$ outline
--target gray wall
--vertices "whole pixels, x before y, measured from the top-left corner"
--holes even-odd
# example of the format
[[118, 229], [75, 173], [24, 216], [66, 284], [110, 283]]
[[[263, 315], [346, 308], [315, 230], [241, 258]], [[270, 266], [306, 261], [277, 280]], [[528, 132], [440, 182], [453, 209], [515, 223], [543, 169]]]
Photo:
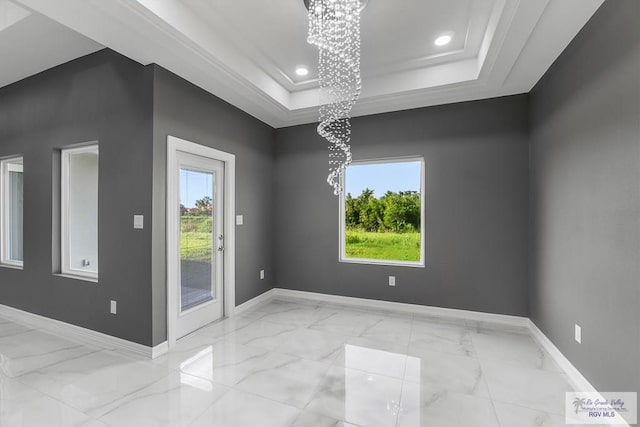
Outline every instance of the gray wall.
[[[236, 154], [236, 213], [244, 215], [244, 225], [236, 227], [236, 304], [240, 304], [272, 288], [274, 283], [273, 219], [274, 205], [273, 200], [274, 132], [272, 128], [214, 96], [159, 67], [154, 66], [154, 167], [153, 202], [154, 208], [153, 259], [153, 344], [158, 344], [166, 339], [166, 324], [165, 201], [166, 143], [168, 134], [230, 153]], [[265, 269], [265, 280], [259, 280], [259, 269]]]
[[[24, 270], [0, 267], [0, 303], [146, 345], [157, 345], [166, 339], [165, 230], [165, 172], [167, 135], [176, 136], [236, 154], [237, 182], [236, 212], [245, 216], [245, 225], [237, 227], [236, 304], [241, 303], [272, 288], [274, 275], [273, 244], [273, 199], [274, 129], [157, 66], [143, 67], [107, 49], [0, 89], [0, 157], [24, 154], [24, 225]], [[99, 217], [99, 284], [52, 275], [54, 261], [59, 259], [59, 201], [59, 167], [55, 162], [57, 150], [63, 146], [97, 140], [100, 146]], [[133, 214], [145, 214], [145, 230], [133, 230]], [[118, 315], [109, 314], [110, 299], [118, 300]], [[259, 269], [266, 269], [266, 280], [259, 280]]]
[[[531, 93], [532, 130], [531, 135], [531, 211], [532, 227], [530, 314], [532, 319], [563, 353], [601, 391], [640, 391], [640, 86], [640, 3], [636, 0], [610, 0], [605, 3]], [[574, 322], [582, 325], [582, 345], [574, 341]]]
[[[24, 270], [0, 267], [0, 303], [146, 345], [151, 344], [151, 262], [152, 146], [152, 76], [151, 71], [109, 50], [104, 50], [0, 89], [0, 156], [24, 154]], [[99, 284], [52, 275], [52, 259], [59, 258], [54, 236], [56, 229], [53, 212], [56, 205], [53, 188], [59, 181], [59, 168], [53, 168], [54, 152], [65, 145], [98, 140], [100, 149], [99, 216]], [[133, 213], [146, 215], [148, 221], [145, 230], [133, 230]], [[118, 300], [118, 314], [114, 316], [109, 313], [110, 299]]]
[[[277, 130], [276, 139], [276, 286], [284, 288], [366, 298], [517, 315], [527, 315], [528, 197], [527, 96], [503, 98], [427, 108], [353, 119], [352, 151], [356, 160], [397, 156], [424, 156], [426, 165], [426, 268], [396, 267], [338, 263], [338, 200], [326, 183], [328, 149], [311, 124]], [[397, 287], [388, 287], [387, 275], [396, 275]]]

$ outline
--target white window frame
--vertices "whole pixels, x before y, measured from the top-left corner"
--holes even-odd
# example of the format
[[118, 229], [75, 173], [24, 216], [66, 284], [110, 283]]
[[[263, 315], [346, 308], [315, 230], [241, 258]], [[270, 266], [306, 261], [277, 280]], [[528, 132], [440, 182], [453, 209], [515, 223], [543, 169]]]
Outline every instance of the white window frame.
[[425, 166], [425, 162], [423, 157], [419, 156], [412, 156], [408, 157], [401, 157], [374, 159], [355, 161], [350, 164], [356, 166], [365, 165], [399, 163], [420, 162], [421, 166], [420, 177], [420, 202], [421, 206], [420, 247], [420, 261], [403, 261], [372, 259], [354, 258], [346, 257], [346, 244], [345, 240], [346, 234], [346, 220], [345, 215], [346, 201], [346, 177], [344, 172], [341, 176], [341, 182], [343, 190], [340, 195], [339, 200], [339, 262], [346, 263], [395, 266], [425, 268]]
[[69, 148], [61, 149], [61, 219], [60, 223], [61, 249], [60, 255], [61, 267], [61, 274], [74, 277], [85, 278], [97, 282], [98, 278], [98, 271], [90, 271], [74, 269], [70, 268], [69, 247], [69, 211], [70, 193], [69, 184], [70, 180], [69, 159], [72, 154], [85, 153], [94, 153], [99, 155], [99, 147], [97, 143], [93, 143], [90, 145], [84, 145], [79, 147]]
[[[11, 163], [15, 163], [20, 162], [24, 168], [24, 160], [22, 156], [15, 156], [11, 157], [0, 159], [0, 247], [0, 265], [23, 269], [24, 261], [13, 260], [8, 258], [9, 248], [9, 241], [10, 229], [8, 221], [9, 215], [9, 204], [5, 201], [8, 196], [10, 190], [8, 180], [6, 180], [6, 174], [8, 171], [8, 165]], [[23, 236], [23, 248], [24, 246], [24, 234]]]

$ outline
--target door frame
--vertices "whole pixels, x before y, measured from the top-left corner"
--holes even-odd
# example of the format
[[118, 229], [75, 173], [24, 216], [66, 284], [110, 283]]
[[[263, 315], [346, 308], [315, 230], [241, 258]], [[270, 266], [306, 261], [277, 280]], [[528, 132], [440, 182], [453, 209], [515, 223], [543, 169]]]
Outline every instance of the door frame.
[[223, 316], [232, 317], [235, 307], [235, 155], [169, 135], [167, 139], [166, 190], [166, 242], [167, 304], [167, 340], [169, 348], [174, 347], [177, 341], [176, 322], [178, 311], [178, 300], [177, 295], [179, 283], [177, 263], [169, 261], [178, 259], [179, 253], [179, 238], [176, 227], [179, 222], [179, 210], [175, 208], [178, 204], [180, 194], [178, 172], [177, 152], [179, 151], [224, 162], [224, 201], [223, 228], [225, 248], [223, 266]]

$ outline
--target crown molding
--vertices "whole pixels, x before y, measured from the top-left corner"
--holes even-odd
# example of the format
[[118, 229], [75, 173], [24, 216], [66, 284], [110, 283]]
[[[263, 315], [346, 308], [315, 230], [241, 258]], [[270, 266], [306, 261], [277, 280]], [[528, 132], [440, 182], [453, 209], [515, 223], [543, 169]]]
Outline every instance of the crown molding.
[[[59, 0], [15, 0], [22, 6], [42, 14], [142, 64], [156, 63], [268, 124], [276, 128], [317, 121], [319, 97], [316, 83], [312, 80], [294, 83], [263, 54], [247, 44], [241, 49], [229, 42], [215, 25], [207, 25], [183, 3], [169, 0]], [[429, 60], [423, 57], [411, 64], [395, 65], [364, 73], [362, 94], [352, 113], [357, 116], [528, 92], [542, 76], [598, 8], [605, 0], [496, 0], [478, 53], [460, 52]]]

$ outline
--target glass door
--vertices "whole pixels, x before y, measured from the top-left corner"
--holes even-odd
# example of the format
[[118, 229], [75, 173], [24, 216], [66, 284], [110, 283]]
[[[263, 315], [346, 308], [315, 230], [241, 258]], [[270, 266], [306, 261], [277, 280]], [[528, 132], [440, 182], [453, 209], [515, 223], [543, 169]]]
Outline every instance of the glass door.
[[186, 153], [178, 152], [179, 172], [179, 213], [179, 260], [175, 260], [179, 265], [177, 337], [182, 337], [213, 321], [222, 317], [222, 292], [224, 245], [223, 224], [223, 194], [224, 164], [219, 161]]

